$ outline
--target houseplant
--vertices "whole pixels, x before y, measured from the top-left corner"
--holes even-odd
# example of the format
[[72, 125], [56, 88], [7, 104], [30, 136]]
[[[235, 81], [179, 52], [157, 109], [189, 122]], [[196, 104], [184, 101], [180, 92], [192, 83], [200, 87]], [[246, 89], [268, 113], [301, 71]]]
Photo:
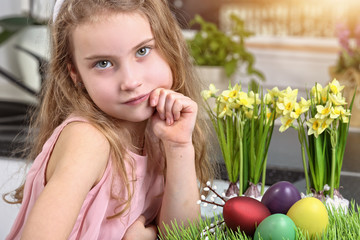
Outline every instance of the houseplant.
[[[246, 92], [242, 91], [241, 86], [237, 84], [226, 89], [217, 95], [218, 89], [211, 83], [209, 90], [205, 90], [201, 92], [203, 98], [206, 104], [206, 110], [215, 130], [223, 157], [230, 182], [229, 187], [225, 194], [229, 197], [235, 195], [243, 195], [259, 197], [263, 194], [264, 190], [268, 148], [270, 143], [274, 126], [275, 114], [276, 98], [268, 94], [263, 95], [250, 91]], [[257, 186], [262, 181], [262, 188], [260, 193]], [[215, 108], [208, 102], [212, 100], [215, 100]], [[239, 189], [236, 185], [239, 184]]]
[[[201, 16], [197, 15], [194, 18], [190, 23], [191, 25], [198, 24], [200, 29], [193, 38], [188, 40], [189, 49], [196, 65], [200, 66], [211, 67], [217, 66], [223, 68], [225, 73], [222, 80], [229, 80], [236, 72], [247, 77], [251, 77], [251, 89], [255, 90], [258, 82], [265, 79], [264, 75], [254, 67], [255, 59], [254, 55], [247, 50], [245, 44], [245, 39], [253, 35], [254, 34], [245, 29], [243, 21], [235, 15], [230, 15], [231, 23], [231, 31], [227, 33], [220, 30], [215, 24], [205, 21]], [[216, 82], [210, 80], [210, 82], [216, 84]]]
[[[35, 93], [39, 91], [41, 84], [41, 80], [43, 76], [39, 76], [39, 71], [41, 72], [48, 56], [48, 36], [49, 36], [46, 24], [52, 13], [52, 10], [55, 0], [24, 0], [22, 3], [23, 14], [11, 16], [7, 16], [0, 19], [0, 45], [6, 45], [14, 55], [19, 67], [21, 79], [17, 83], [16, 85], [23, 84], [23, 88], [31, 93]], [[14, 48], [17, 51], [13, 51]], [[3, 73], [6, 70], [2, 70]], [[13, 39], [12, 41], [7, 41]]]
[[22, 3], [23, 14], [11, 16], [3, 17], [5, 18], [0, 18], [0, 25], [1, 29], [0, 36], [0, 45], [20, 31], [29, 26], [40, 25], [45, 25], [52, 13], [52, 8], [56, 0], [24, 0]]
[[[303, 98], [297, 103], [297, 90], [283, 91], [277, 91], [283, 100], [280, 100], [277, 104], [277, 113], [281, 115], [281, 122], [280, 133], [291, 127], [297, 130], [300, 143], [307, 189], [307, 194], [312, 193], [323, 201], [325, 197], [330, 201], [336, 197], [342, 199], [339, 189], [340, 185], [340, 174], [342, 166], [351, 115], [351, 110], [355, 95], [348, 99], [343, 96], [344, 87], [335, 79], [324, 87], [316, 83], [309, 93], [308, 100]], [[306, 155], [308, 160], [306, 163]]]

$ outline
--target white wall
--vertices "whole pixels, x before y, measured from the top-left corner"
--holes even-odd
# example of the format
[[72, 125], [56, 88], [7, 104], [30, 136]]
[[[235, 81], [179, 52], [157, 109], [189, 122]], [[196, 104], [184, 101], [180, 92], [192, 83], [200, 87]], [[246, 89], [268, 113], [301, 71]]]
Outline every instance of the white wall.
[[264, 73], [266, 80], [263, 84], [264, 87], [270, 89], [276, 86], [280, 89], [284, 89], [288, 86], [299, 89], [299, 93], [305, 94], [305, 90], [309, 90], [316, 82], [325, 85], [332, 79], [329, 73], [329, 67], [335, 65], [338, 55], [338, 41], [334, 38], [311, 38], [289, 37], [253, 37], [247, 41], [249, 51], [253, 53], [256, 58], [255, 67]]

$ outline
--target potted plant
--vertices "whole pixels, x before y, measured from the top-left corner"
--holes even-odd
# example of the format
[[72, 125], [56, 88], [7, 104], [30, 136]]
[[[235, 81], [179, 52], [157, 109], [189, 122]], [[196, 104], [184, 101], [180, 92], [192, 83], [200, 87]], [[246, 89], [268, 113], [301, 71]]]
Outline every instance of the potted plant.
[[[46, 25], [47, 22], [52, 13], [52, 8], [55, 1], [53, 0], [28, 0], [24, 2], [24, 6], [27, 6], [23, 14], [0, 18], [0, 45], [9, 45], [8, 47], [16, 49], [15, 53], [15, 58], [19, 66], [21, 79], [18, 84], [25, 83], [23, 88], [36, 93], [39, 91], [41, 83], [41, 77], [38, 71], [43, 69], [41, 65], [45, 63], [48, 55], [48, 29]], [[13, 38], [15, 38], [11, 41], [7, 41]]]
[[9, 39], [17, 33], [25, 28], [29, 26], [33, 26], [46, 25], [52, 13], [52, 8], [56, 0], [24, 0], [23, 3], [23, 9], [22, 9], [24, 13], [19, 15], [9, 16], [0, 19], [0, 25], [2, 30], [0, 33], [0, 44], [4, 43], [5, 41]]
[[[333, 204], [336, 199], [335, 205], [346, 207], [349, 202], [341, 196], [339, 191], [340, 183], [340, 176], [348, 133], [350, 120], [352, 114], [351, 111], [353, 105], [355, 94], [348, 100], [343, 95], [344, 87], [335, 79], [324, 87], [317, 83], [312, 87], [307, 100], [303, 98], [297, 102], [297, 90], [288, 89], [281, 91], [275, 89], [271, 90], [280, 96], [276, 109], [281, 118], [281, 123], [280, 132], [285, 132], [290, 126], [298, 131], [298, 136], [301, 147], [302, 158], [306, 183], [306, 193]], [[306, 162], [306, 155], [308, 160]]]
[[[255, 59], [254, 55], [246, 49], [245, 39], [253, 35], [254, 34], [245, 29], [243, 21], [235, 15], [230, 15], [231, 23], [231, 32], [226, 33], [218, 28], [215, 24], [205, 21], [201, 16], [196, 15], [189, 25], [200, 24], [200, 30], [196, 32], [195, 36], [187, 41], [192, 56], [201, 73], [199, 75], [209, 82], [215, 84], [220, 88], [227, 87], [229, 82], [235, 73], [244, 74], [242, 76], [251, 77], [251, 85], [249, 89], [256, 90], [259, 81], [263, 81], [265, 78], [263, 74], [254, 67]], [[201, 70], [204, 69], [207, 71], [216, 67], [221, 70], [213, 70], [216, 71], [223, 71], [219, 74], [213, 72], [209, 74]], [[218, 75], [219, 80], [212, 78], [213, 75]]]
[[[224, 161], [230, 183], [225, 195], [228, 197], [245, 195], [260, 198], [264, 191], [268, 149], [271, 141], [274, 125], [275, 117], [275, 110], [277, 98], [269, 94], [262, 95], [251, 91], [246, 92], [242, 90], [240, 85], [236, 84], [223, 91], [219, 94], [214, 84], [210, 84], [210, 89], [200, 92], [206, 104], [206, 110], [215, 130]], [[215, 107], [210, 106], [209, 101], [215, 99]], [[261, 181], [261, 193], [258, 189], [258, 185]]]

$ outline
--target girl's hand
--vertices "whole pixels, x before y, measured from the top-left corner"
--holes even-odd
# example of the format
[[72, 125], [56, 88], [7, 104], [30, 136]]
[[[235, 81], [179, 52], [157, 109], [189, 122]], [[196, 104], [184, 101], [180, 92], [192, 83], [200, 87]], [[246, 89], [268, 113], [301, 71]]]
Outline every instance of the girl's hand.
[[145, 218], [142, 214], [127, 230], [124, 236], [123, 235], [123, 240], [156, 240], [157, 238], [157, 229], [155, 225], [152, 225], [145, 227]]
[[155, 107], [156, 111], [152, 118], [152, 127], [155, 135], [165, 143], [186, 144], [192, 143], [192, 133], [195, 125], [198, 107], [196, 103], [188, 97], [174, 91], [161, 88], [153, 90], [150, 96], [150, 106]]
[[200, 207], [196, 202], [199, 198], [199, 193], [198, 189], [195, 165], [195, 151], [192, 142], [192, 135], [195, 125], [198, 107], [196, 103], [188, 97], [174, 91], [160, 88], [154, 90], [150, 95], [150, 105], [156, 108], [156, 111], [152, 117], [151, 121], [153, 133], [163, 142], [166, 161], [166, 180], [162, 202], [158, 220], [160, 231], [165, 234], [165, 225], [170, 225], [175, 220], [181, 224], [187, 225], [189, 221], [193, 221], [199, 219]]

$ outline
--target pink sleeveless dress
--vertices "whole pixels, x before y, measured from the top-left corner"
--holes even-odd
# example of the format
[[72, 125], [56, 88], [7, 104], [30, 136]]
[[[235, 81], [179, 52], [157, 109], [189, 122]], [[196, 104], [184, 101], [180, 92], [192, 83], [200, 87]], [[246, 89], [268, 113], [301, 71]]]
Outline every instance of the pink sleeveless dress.
[[[90, 190], [82, 206], [76, 222], [72, 231], [68, 239], [74, 240], [81, 239], [87, 240], [96, 239], [110, 240], [115, 239], [121, 239], [129, 226], [141, 215], [145, 216], [147, 224], [153, 222], [159, 211], [162, 200], [162, 195], [164, 188], [164, 177], [156, 172], [147, 170], [147, 157], [138, 155], [134, 153], [129, 152], [135, 162], [136, 167], [135, 171], [136, 177], [135, 187], [130, 209], [120, 217], [109, 219], [107, 217], [112, 216], [120, 210], [116, 208], [120, 205], [115, 199], [110, 198], [111, 189], [115, 189], [120, 183], [116, 184], [119, 180], [118, 176], [113, 176], [112, 165], [112, 160], [110, 158], [103, 176], [99, 183]], [[20, 239], [23, 230], [23, 226], [27, 219], [29, 213], [38, 197], [43, 190], [45, 185], [45, 178], [46, 168], [49, 157], [60, 134], [64, 127], [71, 122], [78, 121], [87, 122], [82, 118], [71, 116], [55, 129], [52, 135], [44, 145], [42, 151], [34, 161], [28, 173], [26, 180], [22, 205], [9, 234], [6, 240]]]

